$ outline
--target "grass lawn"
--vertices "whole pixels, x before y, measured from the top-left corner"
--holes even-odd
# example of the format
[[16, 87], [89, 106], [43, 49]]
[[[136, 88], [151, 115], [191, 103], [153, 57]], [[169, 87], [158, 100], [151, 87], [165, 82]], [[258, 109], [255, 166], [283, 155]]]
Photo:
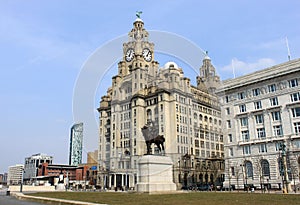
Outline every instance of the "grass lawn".
[[171, 205], [182, 205], [186, 204], [191, 205], [251, 205], [295, 205], [300, 204], [300, 195], [267, 194], [251, 193], [242, 193], [208, 192], [197, 192], [174, 194], [151, 195], [145, 194], [136, 193], [104, 192], [48, 192], [46, 193], [40, 193], [28, 194], [30, 195], [64, 199], [82, 201], [115, 205], [121, 204], [124, 205], [144, 205], [148, 204]]

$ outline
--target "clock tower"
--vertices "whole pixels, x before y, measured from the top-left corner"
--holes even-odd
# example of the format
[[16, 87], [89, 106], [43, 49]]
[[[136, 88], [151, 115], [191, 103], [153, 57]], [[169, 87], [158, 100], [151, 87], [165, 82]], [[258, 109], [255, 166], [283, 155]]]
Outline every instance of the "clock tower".
[[119, 64], [119, 75], [124, 76], [128, 75], [138, 69], [145, 69], [148, 75], [154, 75], [157, 71], [158, 67], [158, 63], [154, 59], [154, 44], [148, 41], [149, 34], [144, 27], [144, 23], [138, 14], [138, 18], [134, 21], [132, 30], [128, 33], [129, 41], [123, 44], [123, 60]]
[[[139, 14], [136, 19], [133, 24], [133, 27], [128, 34], [128, 42], [123, 43], [123, 58], [118, 64], [118, 74], [113, 77], [113, 81], [112, 88], [114, 93], [113, 98], [119, 98], [122, 96], [128, 98], [136, 93], [141, 92], [150, 85], [151, 87], [151, 80], [157, 75], [159, 68], [159, 63], [154, 60], [154, 43], [148, 41], [149, 34], [144, 27], [144, 23]], [[120, 93], [120, 90], [116, 88], [125, 89], [126, 93]]]

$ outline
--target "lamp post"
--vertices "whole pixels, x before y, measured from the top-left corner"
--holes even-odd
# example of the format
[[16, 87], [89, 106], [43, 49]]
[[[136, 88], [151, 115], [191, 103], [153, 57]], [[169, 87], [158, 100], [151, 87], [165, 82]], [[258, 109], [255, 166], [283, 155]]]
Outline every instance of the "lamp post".
[[20, 188], [20, 192], [22, 192], [23, 188], [23, 177], [25, 170], [24, 172], [24, 168], [22, 168], [21, 171], [21, 177]]
[[282, 144], [281, 142], [279, 150], [281, 150], [282, 170], [282, 176], [284, 177], [283, 182], [283, 187], [284, 185], [283, 192], [284, 193], [288, 193], [290, 189], [289, 187], [288, 178], [288, 173], [286, 157], [286, 146], [283, 142]]

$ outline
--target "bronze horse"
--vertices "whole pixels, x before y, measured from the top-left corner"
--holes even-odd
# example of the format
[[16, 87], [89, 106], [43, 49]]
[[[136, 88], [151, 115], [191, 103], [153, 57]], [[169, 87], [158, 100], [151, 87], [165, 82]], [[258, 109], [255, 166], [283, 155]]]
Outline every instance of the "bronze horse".
[[147, 155], [151, 154], [151, 146], [153, 142], [157, 147], [158, 148], [160, 153], [165, 150], [164, 147], [165, 137], [164, 139], [163, 135], [155, 135], [157, 134], [153, 128], [146, 125], [145, 126], [141, 128], [142, 132], [146, 142], [147, 150]]

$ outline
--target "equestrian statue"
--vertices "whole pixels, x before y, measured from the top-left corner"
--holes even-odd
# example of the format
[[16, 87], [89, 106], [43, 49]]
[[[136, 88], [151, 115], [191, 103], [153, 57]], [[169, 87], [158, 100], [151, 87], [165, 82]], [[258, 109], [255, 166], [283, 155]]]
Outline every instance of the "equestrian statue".
[[159, 130], [158, 125], [154, 125], [154, 123], [150, 120], [149, 120], [146, 125], [144, 125], [141, 129], [143, 135], [146, 143], [147, 149], [147, 153], [145, 154], [150, 155], [151, 153], [151, 146], [153, 142], [157, 147], [160, 153], [165, 150], [164, 147], [164, 145], [165, 139], [163, 135], [159, 135]]

